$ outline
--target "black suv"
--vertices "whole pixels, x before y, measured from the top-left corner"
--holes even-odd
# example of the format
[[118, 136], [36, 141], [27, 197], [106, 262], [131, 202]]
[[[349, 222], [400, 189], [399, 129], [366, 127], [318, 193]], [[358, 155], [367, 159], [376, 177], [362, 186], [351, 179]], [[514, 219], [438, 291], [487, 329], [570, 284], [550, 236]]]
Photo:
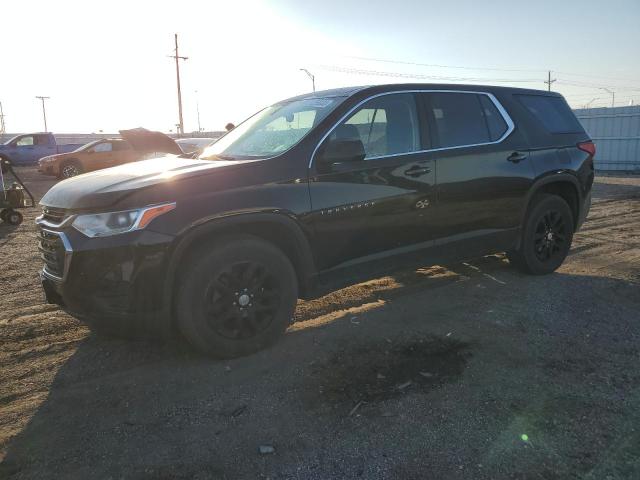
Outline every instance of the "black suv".
[[542, 91], [473, 85], [397, 84], [332, 90], [294, 97], [259, 111], [195, 158], [173, 156], [133, 163], [69, 179], [54, 186], [42, 199], [44, 213], [38, 218], [39, 246], [45, 265], [41, 275], [47, 299], [90, 324], [121, 333], [155, 331], [169, 336], [179, 331], [197, 350], [224, 357], [248, 354], [273, 343], [291, 324], [297, 301], [380, 274], [385, 268], [459, 260], [505, 251], [514, 266], [530, 274], [550, 274], [561, 265], [589, 209], [595, 147], [560, 94]]

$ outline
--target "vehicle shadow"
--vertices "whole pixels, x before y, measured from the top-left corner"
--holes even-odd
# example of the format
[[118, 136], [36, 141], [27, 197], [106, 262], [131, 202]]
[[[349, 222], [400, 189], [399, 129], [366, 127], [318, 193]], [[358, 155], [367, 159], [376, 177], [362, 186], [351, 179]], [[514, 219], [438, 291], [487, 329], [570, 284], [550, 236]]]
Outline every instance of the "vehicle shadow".
[[[321, 300], [301, 305], [300, 320], [277, 346], [249, 357], [224, 362], [198, 356], [179, 343], [167, 346], [89, 336], [57, 371], [46, 397], [25, 427], [9, 443], [0, 470], [1, 478], [255, 478], [261, 475], [306, 478], [314, 471], [318, 478], [375, 477], [375, 467], [385, 469], [391, 478], [417, 478], [432, 470], [438, 478], [459, 478], [462, 464], [469, 478], [492, 478], [522, 471], [548, 478], [555, 472], [576, 474], [609, 465], [640, 444], [639, 433], [628, 433], [629, 412], [638, 410], [640, 378], [635, 369], [640, 322], [632, 314], [640, 305], [635, 284], [619, 279], [559, 273], [546, 277], [528, 277], [515, 273], [497, 256], [425, 272], [403, 271]], [[528, 449], [504, 437], [523, 422], [545, 442]], [[258, 456], [258, 445], [275, 445], [276, 455]], [[568, 405], [556, 403], [565, 398], [571, 399]]]

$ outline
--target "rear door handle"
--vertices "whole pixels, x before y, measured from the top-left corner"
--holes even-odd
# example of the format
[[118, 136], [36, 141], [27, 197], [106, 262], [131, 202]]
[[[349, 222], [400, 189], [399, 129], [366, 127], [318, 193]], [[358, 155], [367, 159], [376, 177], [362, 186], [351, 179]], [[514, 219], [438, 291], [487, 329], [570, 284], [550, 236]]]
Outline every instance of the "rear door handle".
[[431, 172], [431, 169], [427, 167], [420, 167], [414, 166], [404, 171], [405, 175], [413, 177], [417, 177]]
[[519, 163], [519, 162], [524, 160], [527, 158], [527, 154], [525, 154], [518, 152], [514, 152], [506, 159], [509, 161], [513, 163]]

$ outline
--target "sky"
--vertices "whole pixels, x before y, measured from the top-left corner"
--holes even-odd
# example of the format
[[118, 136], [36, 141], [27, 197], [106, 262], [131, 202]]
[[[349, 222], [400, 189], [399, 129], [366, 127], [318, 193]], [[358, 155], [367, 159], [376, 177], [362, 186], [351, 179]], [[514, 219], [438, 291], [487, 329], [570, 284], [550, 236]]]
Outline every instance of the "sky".
[[614, 91], [616, 106], [640, 103], [640, 0], [525, 1], [415, 0], [275, 0], [143, 1], [5, 0], [0, 7], [1, 28], [0, 95], [7, 132], [43, 131], [42, 105], [36, 96], [49, 96], [46, 106], [48, 128], [55, 133], [113, 133], [126, 128], [142, 127], [166, 132], [175, 131], [178, 120], [175, 64], [172, 58], [175, 32], [179, 35], [180, 55], [189, 58], [180, 62], [185, 132], [198, 131], [198, 109], [201, 130], [222, 130], [227, 122], [238, 123], [258, 110], [277, 101], [310, 91], [313, 85], [301, 67], [313, 72], [318, 90], [343, 86], [411, 82], [494, 84], [546, 89], [547, 71], [551, 69], [552, 89], [565, 95], [571, 106], [610, 106]]

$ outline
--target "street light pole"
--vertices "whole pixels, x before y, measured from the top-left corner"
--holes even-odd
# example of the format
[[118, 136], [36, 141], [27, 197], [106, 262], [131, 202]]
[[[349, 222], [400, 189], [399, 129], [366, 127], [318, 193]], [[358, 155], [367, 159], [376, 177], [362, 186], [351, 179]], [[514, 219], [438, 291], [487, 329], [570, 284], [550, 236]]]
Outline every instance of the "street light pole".
[[603, 90], [612, 95], [612, 100], [611, 107], [613, 108], [615, 104], [615, 92], [605, 87], [599, 87]]
[[200, 122], [199, 103], [198, 95], [198, 91], [197, 90], [195, 91], [196, 97], [196, 102], [197, 114], [198, 132], [200, 132], [202, 131]]
[[301, 71], [305, 72], [312, 82], [312, 87], [314, 93], [315, 91], [315, 76], [305, 68], [300, 68], [300, 72]]
[[2, 103], [0, 101], [0, 134], [4, 134], [6, 130], [5, 126], [4, 117], [5, 117], [3, 111]]
[[44, 122], [44, 129], [45, 133], [48, 132], [46, 114], [45, 104], [45, 100], [47, 100], [51, 97], [43, 96], [37, 96], [34, 98], [40, 99], [42, 103], [43, 116]]

